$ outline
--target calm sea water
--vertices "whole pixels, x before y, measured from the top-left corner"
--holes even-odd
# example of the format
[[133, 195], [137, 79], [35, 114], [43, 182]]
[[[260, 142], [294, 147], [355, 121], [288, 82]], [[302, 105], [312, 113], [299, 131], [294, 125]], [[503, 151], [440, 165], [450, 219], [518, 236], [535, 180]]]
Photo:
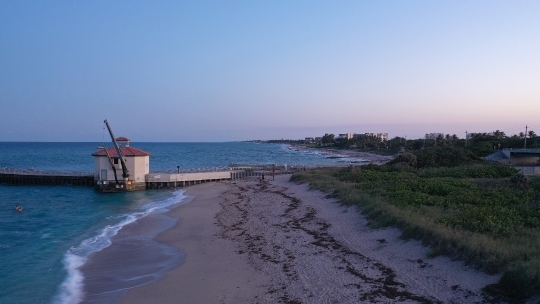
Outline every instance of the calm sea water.
[[[112, 237], [128, 224], [166, 211], [168, 207], [182, 200], [184, 191], [141, 191], [129, 193], [101, 194], [88, 187], [58, 186], [13, 186], [0, 184], [0, 297], [0, 303], [78, 303], [83, 297], [84, 273], [80, 271], [90, 255], [109, 246]], [[186, 169], [224, 167], [231, 163], [321, 164], [335, 163], [345, 160], [330, 158], [318, 153], [292, 150], [283, 145], [232, 142], [228, 143], [132, 143], [132, 146], [151, 152], [150, 163], [150, 172], [176, 171], [177, 166]], [[93, 171], [93, 160], [91, 154], [105, 143], [18, 143], [0, 142], [0, 168], [9, 168], [47, 170]], [[21, 213], [14, 210], [14, 205], [21, 205], [25, 209]]]

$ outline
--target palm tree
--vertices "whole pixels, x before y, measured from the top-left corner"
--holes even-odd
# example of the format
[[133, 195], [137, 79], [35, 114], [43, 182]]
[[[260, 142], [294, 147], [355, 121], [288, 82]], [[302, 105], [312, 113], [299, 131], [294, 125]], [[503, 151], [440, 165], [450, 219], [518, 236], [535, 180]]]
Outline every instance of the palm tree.
[[505, 133], [502, 131], [497, 130], [493, 132], [493, 136], [498, 139], [500, 139], [506, 137]]
[[327, 144], [333, 144], [334, 142], [335, 135], [334, 134], [330, 134], [326, 133], [322, 138], [322, 143], [326, 145]]

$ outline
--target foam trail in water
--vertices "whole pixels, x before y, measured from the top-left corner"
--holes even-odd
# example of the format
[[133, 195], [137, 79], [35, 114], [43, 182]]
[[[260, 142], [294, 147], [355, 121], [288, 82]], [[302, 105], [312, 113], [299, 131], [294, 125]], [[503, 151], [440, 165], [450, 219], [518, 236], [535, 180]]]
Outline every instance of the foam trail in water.
[[100, 251], [107, 247], [111, 244], [111, 238], [117, 234], [120, 229], [125, 226], [138, 220], [148, 215], [167, 211], [170, 206], [176, 204], [185, 198], [184, 190], [174, 192], [173, 197], [160, 201], [145, 204], [142, 211], [122, 215], [123, 220], [116, 224], [107, 226], [100, 231], [97, 235], [84, 240], [77, 246], [70, 248], [64, 257], [63, 263], [68, 275], [60, 287], [60, 291], [53, 301], [53, 303], [64, 304], [70, 304], [79, 303], [83, 300], [84, 296], [83, 288], [84, 284], [84, 278], [79, 268], [86, 263], [88, 256], [92, 253]]
[[78, 256], [73, 254], [68, 253], [65, 255], [64, 262], [65, 267], [68, 271], [68, 275], [64, 282], [61, 285], [61, 291], [55, 303], [64, 303], [68, 304], [75, 303], [80, 303], [83, 298], [83, 293], [82, 289], [83, 283], [83, 276], [78, 268], [86, 262], [87, 258]]

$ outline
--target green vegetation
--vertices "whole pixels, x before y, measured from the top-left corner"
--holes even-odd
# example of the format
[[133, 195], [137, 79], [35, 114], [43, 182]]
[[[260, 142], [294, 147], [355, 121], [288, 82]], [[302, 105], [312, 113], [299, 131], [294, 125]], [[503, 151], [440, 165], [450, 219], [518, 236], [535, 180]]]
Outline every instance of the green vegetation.
[[[399, 155], [392, 163], [401, 162], [403, 157], [408, 157], [412, 159], [408, 161], [409, 165], [420, 168], [437, 167], [453, 167], [464, 164], [480, 163], [484, 161], [479, 157], [469, 150], [452, 146], [447, 146], [443, 147], [433, 147], [420, 150], [413, 154], [407, 153]], [[417, 164], [409, 163], [412, 161]]]
[[[386, 141], [376, 137], [370, 136], [365, 136], [349, 139], [337, 138], [332, 134], [325, 134], [322, 138], [320, 145], [327, 147], [347, 149], [352, 149], [386, 155], [393, 155], [401, 151], [412, 152], [433, 147], [450, 147], [462, 148], [479, 157], [484, 157], [499, 149], [510, 148], [523, 148], [525, 141], [525, 134], [523, 133], [508, 136], [502, 131], [497, 130], [489, 133], [477, 133], [467, 140], [458, 138], [457, 135], [440, 135], [434, 139], [408, 139], [401, 137], [395, 137]], [[540, 137], [533, 131], [529, 131], [527, 135], [527, 148], [540, 148]]]
[[515, 299], [522, 299], [540, 293], [540, 178], [523, 176], [514, 169], [503, 165], [484, 163], [470, 150], [453, 146], [431, 148], [404, 154], [391, 163], [383, 166], [369, 165], [360, 167], [332, 168], [296, 173], [291, 180], [298, 182], [309, 182], [312, 187], [333, 193], [345, 204], [358, 206], [370, 220], [370, 225], [376, 227], [392, 225], [402, 228], [404, 238], [419, 238], [432, 248], [431, 255], [445, 254], [459, 258], [488, 272], [505, 272], [499, 283], [491, 289], [498, 290]]

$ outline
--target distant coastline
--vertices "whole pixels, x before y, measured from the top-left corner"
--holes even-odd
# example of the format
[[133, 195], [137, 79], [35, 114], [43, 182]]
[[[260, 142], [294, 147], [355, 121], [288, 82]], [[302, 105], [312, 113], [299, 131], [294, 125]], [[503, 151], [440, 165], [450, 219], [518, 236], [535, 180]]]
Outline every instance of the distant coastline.
[[294, 150], [301, 151], [317, 151], [324, 154], [341, 157], [357, 158], [365, 160], [366, 163], [371, 163], [379, 165], [386, 163], [394, 159], [394, 156], [382, 155], [374, 153], [355, 150], [343, 149], [311, 147], [305, 145], [295, 144], [289, 144], [290, 148]]

